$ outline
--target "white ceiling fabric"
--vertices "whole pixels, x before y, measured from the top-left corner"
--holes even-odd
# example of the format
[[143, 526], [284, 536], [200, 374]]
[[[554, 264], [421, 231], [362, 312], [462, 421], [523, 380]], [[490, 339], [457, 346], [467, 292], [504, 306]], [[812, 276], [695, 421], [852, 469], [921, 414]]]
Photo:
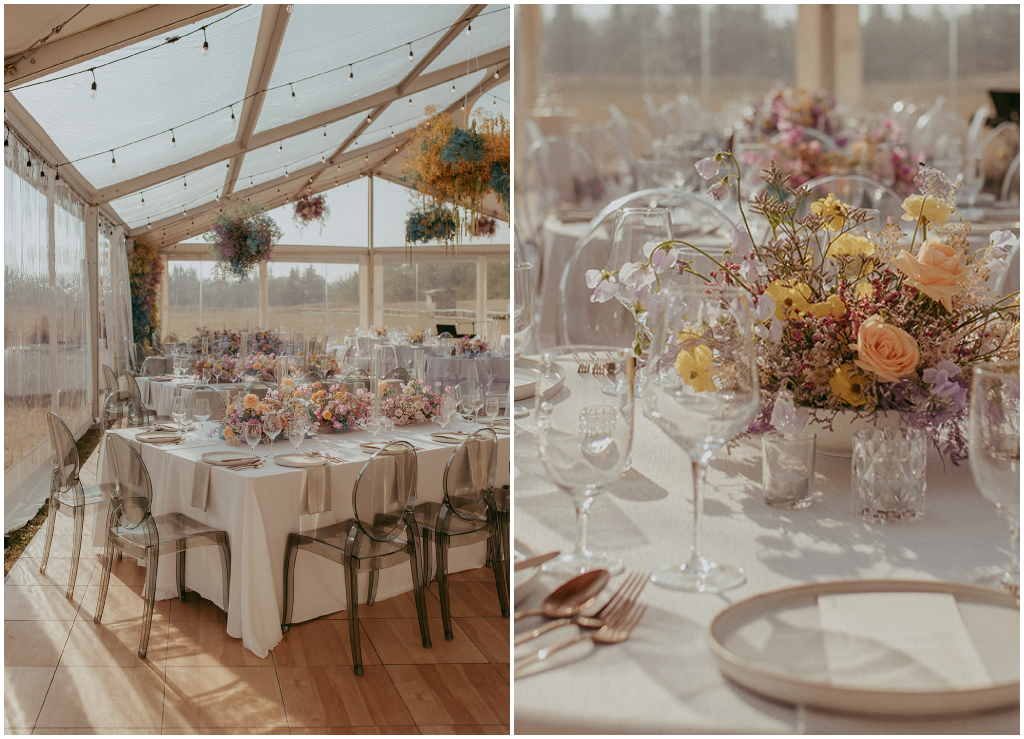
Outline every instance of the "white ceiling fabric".
[[[149, 219], [158, 220], [183, 211], [216, 198], [223, 186], [226, 169], [226, 160], [191, 173], [183, 178], [166, 181], [141, 193], [135, 193], [111, 202], [112, 207], [131, 229], [145, 228]], [[145, 205], [141, 204], [144, 197]]]
[[509, 21], [507, 7], [499, 6], [488, 6], [483, 13], [471, 22], [472, 30], [471, 34], [461, 33], [424, 71], [428, 73], [499, 49], [509, 44]]

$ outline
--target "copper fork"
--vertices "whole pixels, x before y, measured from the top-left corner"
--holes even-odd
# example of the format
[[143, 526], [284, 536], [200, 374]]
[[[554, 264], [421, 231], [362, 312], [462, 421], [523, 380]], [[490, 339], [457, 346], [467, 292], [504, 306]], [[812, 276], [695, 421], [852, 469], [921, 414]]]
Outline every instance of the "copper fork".
[[631, 609], [649, 580], [649, 574], [636, 572], [630, 574], [599, 611], [592, 616], [586, 616], [582, 615], [570, 618], [559, 619], [517, 636], [513, 646], [517, 646], [558, 628], [573, 624], [589, 629], [600, 629], [608, 622], [614, 619], [620, 611]]
[[645, 614], [648, 606], [633, 603], [630, 608], [620, 610], [597, 631], [593, 633], [582, 633], [570, 640], [548, 647], [543, 648], [523, 661], [516, 663], [516, 676], [525, 667], [542, 661], [562, 650], [588, 639], [599, 644], [614, 644], [626, 641]]

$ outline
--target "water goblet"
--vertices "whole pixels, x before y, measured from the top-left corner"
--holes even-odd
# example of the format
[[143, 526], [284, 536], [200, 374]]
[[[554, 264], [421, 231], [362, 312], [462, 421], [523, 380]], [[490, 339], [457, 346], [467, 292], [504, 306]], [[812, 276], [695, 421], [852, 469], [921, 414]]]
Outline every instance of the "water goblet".
[[488, 395], [485, 400], [485, 413], [488, 419], [489, 425], [493, 425], [495, 423], [499, 410], [500, 404], [500, 400], [498, 396]]
[[682, 564], [656, 568], [651, 581], [666, 588], [702, 593], [720, 592], [743, 584], [747, 578], [741, 569], [719, 564], [705, 557], [701, 549], [701, 524], [706, 468], [714, 452], [747, 428], [757, 412], [760, 397], [753, 342], [752, 319], [746, 292], [736, 288], [673, 285], [663, 290], [662, 314], [655, 332], [647, 367], [650, 371], [642, 390], [644, 413], [690, 457], [693, 479], [693, 536], [689, 559]]
[[193, 428], [196, 420], [193, 408], [186, 406], [184, 413], [183, 420], [186, 436]]
[[975, 482], [981, 494], [1008, 522], [1011, 535], [1011, 561], [998, 576], [982, 580], [984, 584], [1005, 589], [1019, 598], [1020, 576], [1019, 567], [1020, 545], [1020, 370], [1019, 360], [981, 364], [974, 369], [969, 414], [968, 439], [970, 465]]
[[211, 368], [204, 366], [202, 370], [202, 380], [204, 384], [209, 384], [212, 374]]
[[485, 404], [485, 396], [482, 387], [477, 383], [470, 383], [463, 389], [462, 398], [462, 403], [469, 416], [469, 420], [475, 420], [478, 412]]
[[[543, 566], [544, 571], [564, 576], [603, 568], [614, 574], [623, 570], [622, 559], [612, 554], [591, 551], [587, 539], [587, 521], [594, 499], [626, 471], [633, 440], [634, 410], [634, 394], [627, 390], [611, 398], [602, 392], [603, 384], [576, 372], [582, 361], [600, 361], [613, 376], [626, 378], [624, 388], [634, 388], [636, 360], [631, 349], [605, 346], [568, 346], [542, 352], [537, 388], [536, 426], [539, 455], [549, 477], [564, 492], [572, 496], [575, 505], [578, 523], [576, 544], [573, 551], [559, 556]], [[571, 385], [568, 393], [559, 394], [557, 402], [549, 390], [564, 380]]]
[[185, 416], [186, 405], [187, 399], [183, 396], [177, 396], [172, 399], [171, 414], [172, 418], [177, 424], [179, 426], [179, 430], [183, 432], [184, 428], [183, 424]]
[[245, 434], [245, 439], [251, 448], [254, 454], [256, 447], [261, 441], [263, 430], [262, 424], [259, 419], [254, 418], [247, 421], [244, 428]]
[[[269, 437], [271, 446], [282, 430], [281, 420], [278, 415], [268, 415], [263, 422], [263, 432]], [[272, 455], [268, 454], [269, 458]]]
[[300, 409], [296, 411], [293, 415], [289, 429], [289, 440], [295, 447], [295, 452], [299, 455], [301, 445], [309, 428], [309, 422], [307, 417], [305, 411]]
[[211, 416], [210, 400], [206, 398], [200, 398], [195, 401], [194, 410], [195, 417], [201, 424], [200, 429], [201, 435], [205, 430], [205, 423]]

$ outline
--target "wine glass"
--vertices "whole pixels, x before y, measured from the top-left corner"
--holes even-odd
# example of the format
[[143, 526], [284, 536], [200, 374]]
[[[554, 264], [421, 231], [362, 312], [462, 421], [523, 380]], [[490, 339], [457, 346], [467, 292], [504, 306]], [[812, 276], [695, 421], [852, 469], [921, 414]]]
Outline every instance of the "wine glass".
[[178, 424], [180, 432], [184, 432], [184, 423], [187, 399], [183, 396], [178, 395], [172, 399], [171, 413], [172, 419]]
[[970, 464], [975, 482], [982, 495], [1008, 521], [1011, 532], [1011, 561], [998, 576], [985, 580], [985, 584], [1001, 587], [1019, 597], [1020, 576], [1019, 569], [1020, 539], [1020, 370], [1019, 360], [983, 364], [975, 367], [970, 402], [968, 437]]
[[485, 395], [483, 390], [479, 384], [474, 382], [467, 385], [463, 388], [462, 395], [462, 402], [463, 406], [469, 414], [470, 420], [475, 420], [480, 409], [484, 407], [485, 403]]
[[183, 422], [185, 427], [186, 438], [189, 431], [191, 431], [194, 426], [196, 420], [193, 408], [186, 405], [183, 418]]
[[245, 432], [245, 439], [251, 448], [254, 454], [256, 447], [261, 441], [263, 430], [263, 426], [259, 419], [253, 418], [247, 421], [244, 428]]
[[448, 431], [451, 419], [454, 413], [458, 403], [453, 395], [448, 395], [442, 398], [439, 410], [439, 418], [441, 425], [443, 431]]
[[666, 289], [661, 316], [650, 351], [649, 374], [642, 391], [643, 412], [690, 457], [693, 477], [693, 538], [688, 561], [679, 565], [665, 565], [655, 570], [651, 581], [666, 588], [703, 593], [721, 592], [743, 584], [747, 578], [741, 569], [716, 563], [706, 558], [701, 551], [700, 524], [704, 492], [706, 467], [714, 452], [748, 427], [759, 407], [759, 390], [748, 294], [739, 288], [674, 285]]
[[[271, 446], [282, 430], [281, 420], [278, 415], [268, 415], [263, 422], [263, 432], [269, 437]], [[272, 455], [268, 454], [269, 458]]]
[[[516, 263], [514, 275], [514, 304], [512, 313], [513, 317], [513, 353], [514, 361], [522, 357], [533, 336], [536, 318], [535, 311], [535, 293], [536, 287], [533, 266], [525, 263]], [[528, 415], [529, 411], [525, 406], [516, 405], [514, 409], [514, 417], [522, 418]]]
[[289, 429], [289, 440], [294, 444], [296, 454], [299, 454], [301, 445], [309, 428], [309, 421], [305, 409], [300, 407], [293, 414]]
[[485, 400], [485, 411], [486, 415], [489, 420], [489, 425], [494, 425], [499, 411], [500, 400], [498, 396], [488, 395]]
[[[634, 385], [636, 359], [629, 348], [598, 346], [569, 346], [542, 352], [537, 389], [538, 403], [536, 413], [537, 440], [540, 457], [550, 478], [560, 489], [573, 497], [578, 521], [577, 541], [573, 552], [561, 555], [542, 566], [545, 571], [560, 575], [572, 575], [597, 569], [605, 569], [614, 574], [624, 569], [621, 558], [611, 554], [590, 551], [587, 540], [587, 520], [594, 498], [626, 471], [633, 440], [634, 396], [630, 390]], [[601, 391], [605, 384], [592, 376], [578, 372], [582, 365], [598, 361], [605, 373], [620, 380], [623, 391], [609, 398]], [[569, 392], [559, 394], [557, 403], [545, 393], [564, 379]]]
[[204, 384], [209, 384], [210, 380], [212, 376], [212, 372], [211, 368], [204, 366], [202, 370], [202, 380]]
[[195, 418], [201, 423], [201, 433], [205, 431], [205, 421], [209, 419], [211, 415], [210, 401], [206, 398], [200, 398], [195, 401], [194, 408], [194, 412]]

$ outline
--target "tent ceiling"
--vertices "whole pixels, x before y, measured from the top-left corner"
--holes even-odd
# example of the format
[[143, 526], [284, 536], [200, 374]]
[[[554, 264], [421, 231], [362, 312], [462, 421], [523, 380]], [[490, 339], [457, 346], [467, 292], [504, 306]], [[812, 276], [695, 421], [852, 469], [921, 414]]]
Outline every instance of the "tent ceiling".
[[[26, 6], [5, 6], [5, 49], [24, 49], [62, 21], [63, 28], [29, 56], [42, 57], [57, 43], [92, 41], [95, 51], [57, 65], [49, 75], [5, 86], [5, 111], [10, 125], [93, 204], [110, 204], [104, 212], [133, 229], [160, 231], [158, 243], [167, 244], [205, 227], [229, 197], [245, 197], [275, 207], [303, 192], [318, 192], [379, 170], [390, 179], [399, 174], [407, 130], [423, 119], [426, 104], [446, 109], [458, 118], [464, 103], [469, 112], [481, 95], [509, 80], [509, 5], [309, 5], [281, 6], [89, 6], [70, 23], [64, 21], [84, 6], [29, 6], [44, 9], [31, 18]], [[110, 32], [131, 23], [140, 42], [125, 44]], [[208, 15], [195, 22], [165, 26], [175, 12], [180, 16]], [[203, 28], [211, 49], [208, 57], [202, 56]], [[89, 95], [95, 69], [98, 97]], [[180, 37], [175, 43], [163, 43], [163, 34]]]

